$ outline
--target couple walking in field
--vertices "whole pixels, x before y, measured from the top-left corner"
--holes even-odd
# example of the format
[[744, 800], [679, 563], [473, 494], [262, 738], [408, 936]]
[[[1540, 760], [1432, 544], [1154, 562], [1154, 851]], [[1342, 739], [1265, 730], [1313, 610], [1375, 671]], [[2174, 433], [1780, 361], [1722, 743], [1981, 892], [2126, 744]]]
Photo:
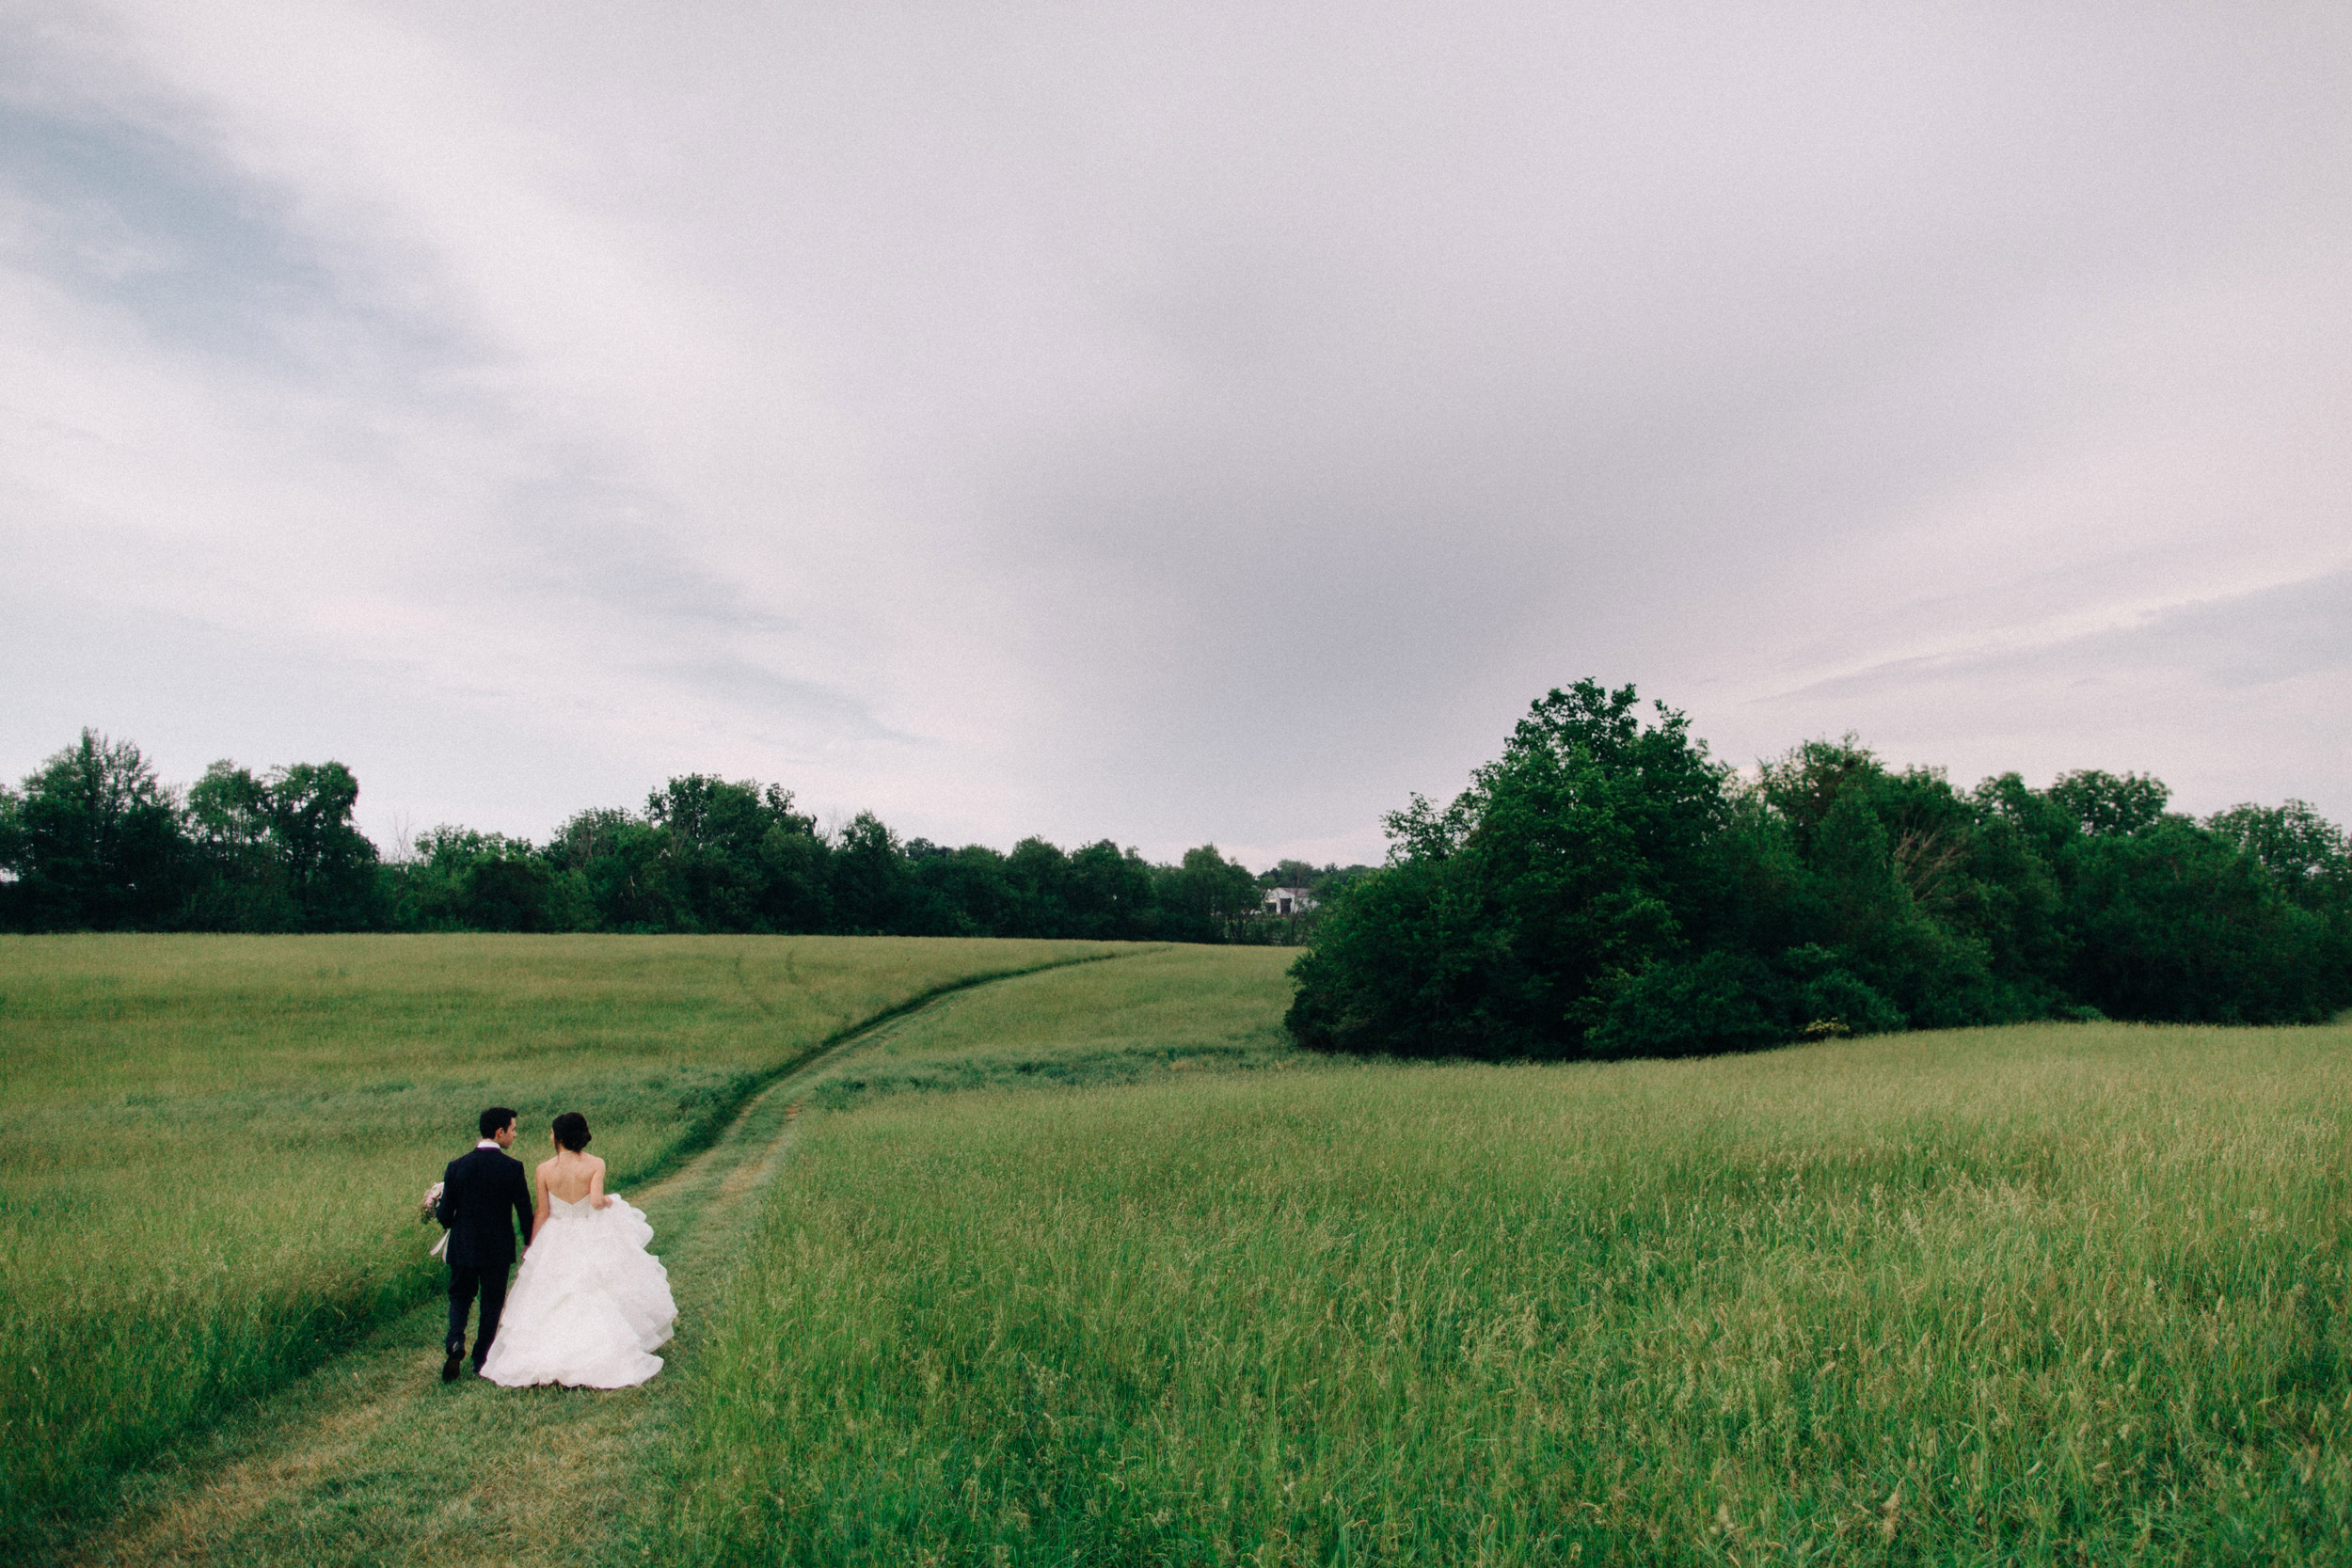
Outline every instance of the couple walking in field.
[[[653, 1233], [642, 1212], [604, 1189], [605, 1162], [584, 1152], [591, 1137], [584, 1116], [571, 1111], [553, 1118], [553, 1155], [538, 1165], [536, 1207], [522, 1164], [506, 1151], [516, 1138], [516, 1112], [494, 1106], [479, 1116], [480, 1139], [471, 1151], [452, 1162], [430, 1198], [433, 1216], [445, 1227], [450, 1305], [443, 1381], [455, 1381], [464, 1356], [469, 1312], [480, 1303], [473, 1358], [477, 1374], [508, 1387], [545, 1384], [613, 1389], [642, 1384], [662, 1369], [662, 1359], [651, 1353], [670, 1340], [675, 1315], [664, 1265], [645, 1250]], [[510, 1298], [508, 1282], [519, 1230], [524, 1249]]]

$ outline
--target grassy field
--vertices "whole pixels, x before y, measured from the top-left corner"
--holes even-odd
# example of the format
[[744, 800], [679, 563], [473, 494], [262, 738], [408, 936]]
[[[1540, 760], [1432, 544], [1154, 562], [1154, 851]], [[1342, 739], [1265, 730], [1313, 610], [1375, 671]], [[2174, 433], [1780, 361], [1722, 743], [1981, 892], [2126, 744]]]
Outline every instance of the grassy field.
[[[1837, 1042], [1748, 1058], [1570, 1068], [1337, 1066], [1120, 1087], [876, 1096], [885, 1075], [812, 1121], [695, 1365], [638, 1535], [644, 1560], [709, 1562], [2265, 1563], [2352, 1561], [2352, 1366], [2344, 1139], [2352, 1104], [2352, 1028], [2222, 1031], [2068, 1024]], [[1125, 965], [1009, 985], [909, 1032], [894, 1061], [973, 1054], [1023, 988], [1065, 999], [1069, 1020], [1044, 1032], [1077, 1057], [1129, 1031], [1083, 1025], [1089, 986], [1126, 991]]]
[[[2343, 1148], [2352, 1114], [2352, 1029], [2205, 1030], [2067, 1024], [1838, 1042], [1743, 1058], [1563, 1068], [1366, 1065], [1303, 1057], [1283, 1039], [1284, 952], [1152, 948], [955, 992], [778, 1083], [720, 1146], [647, 1198], [687, 1311], [665, 1375], [626, 1395], [438, 1385], [430, 1307], [389, 1321], [439, 1284], [406, 1207], [485, 1100], [587, 1110], [623, 1184], [675, 1164], [755, 1082], [850, 1024], [941, 985], [1085, 955], [1078, 945], [786, 939], [66, 940], [0, 945], [0, 1299], [16, 1350], [0, 1372], [14, 1541], [125, 1459], [202, 1425], [108, 1497], [125, 1512], [64, 1552], [87, 1563], [2246, 1563], [2352, 1561], [2352, 1226]], [[283, 1399], [245, 1401], [311, 1365]]]
[[811, 1094], [812, 1105], [839, 1110], [880, 1095], [1002, 1086], [1134, 1084], [1165, 1075], [1295, 1066], [1301, 1056], [1279, 1022], [1294, 989], [1285, 973], [1295, 948], [1177, 946], [1130, 958], [1111, 970], [1068, 969], [1035, 974], [950, 997], [826, 1074]]
[[437, 1289], [442, 1276], [411, 1205], [447, 1160], [469, 1146], [480, 1106], [501, 1101], [521, 1111], [530, 1155], [556, 1110], [583, 1109], [620, 1186], [641, 1179], [707, 1138], [753, 1085], [843, 1029], [941, 987], [1114, 950], [1095, 944], [902, 939], [408, 937], [0, 939], [0, 1555], [47, 1532], [55, 1519], [103, 1501], [104, 1478], [191, 1426], [303, 1370], [365, 1325]]

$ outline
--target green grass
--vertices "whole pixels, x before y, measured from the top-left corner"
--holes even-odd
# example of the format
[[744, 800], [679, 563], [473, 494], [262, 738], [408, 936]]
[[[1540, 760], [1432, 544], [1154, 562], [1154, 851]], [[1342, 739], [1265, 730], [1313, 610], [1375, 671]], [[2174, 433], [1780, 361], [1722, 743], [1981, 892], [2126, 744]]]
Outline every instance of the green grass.
[[813, 1105], [839, 1110], [880, 1095], [1002, 1086], [1132, 1084], [1165, 1075], [1295, 1065], [1300, 1055], [1279, 1022], [1294, 989], [1285, 973], [1295, 949], [1178, 946], [1131, 958], [1110, 969], [1059, 970], [1032, 974], [950, 997], [882, 1037], [824, 1077], [809, 1098]]
[[615, 1561], [613, 1529], [642, 1486], [638, 1461], [692, 1374], [699, 1325], [724, 1293], [747, 1230], [790, 1145], [793, 1104], [820, 1065], [782, 1075], [752, 1099], [716, 1144], [662, 1180], [638, 1186], [630, 1196], [645, 1209], [680, 1311], [680, 1336], [664, 1350], [665, 1370], [645, 1386], [612, 1393], [547, 1387], [515, 1392], [469, 1378], [444, 1385], [438, 1378], [441, 1301], [390, 1320], [270, 1400], [253, 1402], [122, 1479], [113, 1517], [48, 1561], [115, 1568], [156, 1568], [193, 1562], [238, 1563], [241, 1568], [416, 1568], [498, 1563], [502, 1568], [574, 1568]]
[[[648, 1560], [707, 1562], [2267, 1563], [2352, 1561], [2352, 1361], [2344, 1148], [2352, 1101], [2352, 1029], [2218, 1031], [2069, 1024], [1839, 1042], [1748, 1058], [1568, 1068], [1346, 1066], [1065, 1091], [874, 1096], [813, 1120], [701, 1351], [640, 1534]], [[946, 1061], [983, 1054], [1005, 987], [919, 1031]], [[1125, 965], [1021, 984], [1081, 1012], [1090, 984], [1126, 995]]]
[[[76, 1544], [87, 1560], [760, 1562], [2249, 1563], [2352, 1561], [2352, 1227], [2343, 1153], [2352, 1102], [2352, 1028], [2211, 1031], [2074, 1024], [1847, 1041], [1740, 1059], [1561, 1068], [1364, 1065], [1301, 1057], [1281, 1037], [1285, 952], [1171, 948], [997, 982], [895, 1022], [794, 1081], [654, 1203], [688, 1316], [665, 1377], [629, 1395], [441, 1387], [424, 1319], [392, 1320], [440, 1284], [407, 1207], [491, 1098], [534, 1121], [578, 1104], [624, 1185], [675, 1163], [756, 1083], [846, 1026], [942, 985], [1094, 951], [1071, 944], [767, 939], [84, 939], [0, 942], [0, 1322], [13, 1338], [0, 1373], [9, 1557], [67, 1512], [126, 1505], [117, 1527]], [[121, 1463], [168, 1443], [174, 1455], [115, 1490]], [[777, 1164], [788, 1102], [812, 1107]]]
[[520, 1110], [531, 1157], [555, 1111], [584, 1110], [619, 1187], [643, 1179], [705, 1140], [752, 1085], [843, 1029], [943, 986], [1120, 949], [1086, 943], [804, 938], [450, 937], [0, 938], [0, 1553], [50, 1533], [56, 1519], [103, 1505], [105, 1477], [197, 1424], [301, 1372], [362, 1328], [439, 1288], [415, 1197], [471, 1139], [474, 1113], [496, 1101]]

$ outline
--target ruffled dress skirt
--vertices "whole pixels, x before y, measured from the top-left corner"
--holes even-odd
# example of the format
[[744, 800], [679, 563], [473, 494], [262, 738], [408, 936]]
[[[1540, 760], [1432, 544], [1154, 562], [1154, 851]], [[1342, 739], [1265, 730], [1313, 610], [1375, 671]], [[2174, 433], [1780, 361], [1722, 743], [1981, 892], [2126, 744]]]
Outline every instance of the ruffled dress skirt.
[[654, 1234], [643, 1212], [617, 1197], [599, 1212], [586, 1198], [573, 1205], [549, 1196], [549, 1220], [527, 1250], [505, 1306], [481, 1375], [506, 1387], [550, 1384], [607, 1389], [641, 1385], [660, 1370], [664, 1361], [653, 1353], [671, 1339], [676, 1316], [665, 1267], [646, 1248]]

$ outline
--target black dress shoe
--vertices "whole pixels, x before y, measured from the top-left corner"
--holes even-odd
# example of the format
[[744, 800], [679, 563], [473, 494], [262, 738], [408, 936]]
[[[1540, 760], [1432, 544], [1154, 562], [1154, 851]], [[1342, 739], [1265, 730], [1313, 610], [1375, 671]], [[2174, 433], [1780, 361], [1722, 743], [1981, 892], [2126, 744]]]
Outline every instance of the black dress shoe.
[[446, 1383], [453, 1382], [458, 1378], [463, 1355], [463, 1351], [451, 1351], [447, 1355], [441, 1373], [441, 1380]]

